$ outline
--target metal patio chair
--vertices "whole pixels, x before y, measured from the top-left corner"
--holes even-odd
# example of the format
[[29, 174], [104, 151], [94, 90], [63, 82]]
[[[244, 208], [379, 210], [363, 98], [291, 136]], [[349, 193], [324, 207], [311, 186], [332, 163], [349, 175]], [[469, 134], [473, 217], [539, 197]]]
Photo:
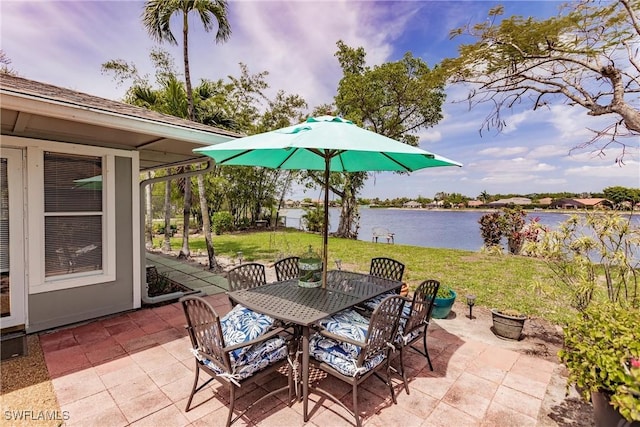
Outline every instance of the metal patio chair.
[[[370, 265], [370, 275], [386, 279], [395, 280], [401, 282], [404, 273], [405, 265], [397, 260], [385, 257], [378, 257], [376, 258], [372, 258]], [[397, 294], [397, 292], [390, 292], [368, 300], [361, 304], [365, 310], [373, 311], [380, 303], [383, 299], [390, 295]]]
[[[320, 322], [321, 330], [310, 339], [310, 355], [319, 363], [317, 367], [327, 373], [351, 385], [352, 389], [353, 406], [352, 411], [337, 397], [322, 389], [317, 390], [347, 410], [355, 418], [357, 427], [362, 427], [358, 409], [358, 386], [373, 374], [388, 385], [394, 404], [397, 403], [391, 380], [390, 353], [395, 350], [393, 346], [405, 300], [399, 294], [385, 299], [373, 313], [369, 320], [354, 310], [345, 310]], [[384, 379], [378, 372], [383, 370], [386, 374]]]
[[387, 279], [402, 281], [405, 265], [398, 261], [390, 258], [382, 257], [375, 258], [372, 258], [370, 266], [370, 275]]
[[[250, 311], [239, 305], [221, 319], [207, 301], [198, 296], [188, 296], [180, 299], [187, 322], [187, 328], [196, 362], [195, 378], [185, 411], [189, 412], [194, 395], [208, 385], [214, 379], [228, 386], [230, 391], [229, 411], [226, 423], [227, 427], [244, 415], [249, 409], [261, 401], [287, 389], [289, 393], [289, 402], [292, 402], [293, 378], [288, 360], [290, 336], [281, 328], [273, 328], [273, 318]], [[236, 391], [286, 366], [289, 384], [262, 396], [233, 418], [236, 399]], [[212, 377], [198, 387], [199, 374], [201, 370]]]
[[276, 274], [277, 281], [281, 281], [293, 279], [297, 279], [299, 276], [299, 257], [295, 256], [284, 258], [274, 263], [274, 267]]
[[[402, 375], [405, 386], [405, 390], [409, 393], [404, 366], [404, 352], [406, 348], [410, 348], [426, 357], [431, 371], [433, 371], [433, 368], [428, 351], [427, 342], [427, 331], [430, 322], [435, 300], [440, 284], [437, 280], [430, 279], [422, 282], [415, 291], [411, 300], [406, 299], [407, 303], [405, 307], [398, 331], [396, 346], [400, 348], [400, 374]], [[422, 337], [424, 351], [411, 346]]]
[[227, 276], [229, 285], [229, 290], [232, 291], [252, 288], [266, 284], [266, 270], [264, 265], [259, 263], [246, 263], [231, 269], [227, 272]]

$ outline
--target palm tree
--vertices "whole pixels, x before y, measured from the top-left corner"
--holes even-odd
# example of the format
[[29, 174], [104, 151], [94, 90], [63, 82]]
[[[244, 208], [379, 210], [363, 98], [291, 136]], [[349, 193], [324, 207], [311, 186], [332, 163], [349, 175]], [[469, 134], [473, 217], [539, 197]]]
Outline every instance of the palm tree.
[[478, 197], [479, 199], [483, 201], [484, 204], [486, 204], [490, 197], [486, 190], [483, 190]]
[[195, 120], [195, 113], [189, 64], [188, 43], [188, 34], [189, 30], [188, 17], [189, 12], [196, 12], [206, 32], [210, 32], [214, 27], [214, 20], [218, 25], [216, 36], [216, 43], [224, 42], [228, 40], [231, 34], [231, 29], [227, 17], [227, 0], [148, 0], [145, 4], [143, 16], [143, 23], [152, 39], [161, 43], [165, 41], [177, 46], [177, 42], [170, 28], [170, 19], [175, 14], [182, 14], [183, 50], [184, 69], [188, 106], [188, 116], [190, 120]]
[[[174, 14], [182, 14], [183, 52], [184, 68], [188, 107], [188, 116], [189, 120], [195, 120], [195, 112], [189, 65], [188, 44], [188, 13], [193, 12], [197, 13], [206, 32], [211, 31], [214, 27], [214, 22], [217, 22], [216, 42], [223, 42], [228, 40], [231, 34], [231, 29], [227, 17], [227, 0], [148, 0], [145, 4], [143, 16], [143, 24], [152, 38], [159, 42], [167, 41], [171, 44], [177, 45], [177, 41], [171, 31], [170, 20]], [[189, 220], [191, 208], [191, 197], [190, 178], [185, 186], [183, 237], [183, 243], [178, 258], [188, 258], [190, 254], [188, 242]], [[209, 266], [213, 269], [213, 247], [210, 227], [203, 227], [209, 256]], [[198, 185], [202, 216], [208, 218], [208, 210], [206, 205], [203, 185]]]

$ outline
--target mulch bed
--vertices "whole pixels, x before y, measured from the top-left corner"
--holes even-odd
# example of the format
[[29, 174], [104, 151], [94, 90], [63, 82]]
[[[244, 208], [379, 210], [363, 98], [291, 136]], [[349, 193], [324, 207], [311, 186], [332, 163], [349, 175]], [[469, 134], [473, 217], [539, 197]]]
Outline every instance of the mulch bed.
[[64, 420], [65, 414], [61, 412], [43, 355], [37, 334], [27, 336], [28, 355], [22, 356], [2, 361], [0, 365], [0, 392], [2, 404], [2, 414], [0, 414], [6, 425], [17, 426], [60, 426]]

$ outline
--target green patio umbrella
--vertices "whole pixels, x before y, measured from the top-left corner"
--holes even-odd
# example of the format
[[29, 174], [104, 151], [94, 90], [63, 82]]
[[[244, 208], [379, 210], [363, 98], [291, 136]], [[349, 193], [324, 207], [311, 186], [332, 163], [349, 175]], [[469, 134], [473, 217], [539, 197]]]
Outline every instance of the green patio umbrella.
[[276, 169], [324, 171], [324, 209], [322, 286], [326, 287], [329, 189], [328, 183], [330, 172], [393, 171], [409, 172], [424, 168], [443, 166], [463, 166], [457, 162], [400, 142], [357, 126], [350, 121], [339, 117], [329, 116], [321, 116], [308, 119], [303, 123], [194, 150], [212, 158], [220, 165], [237, 165], [267, 167]]

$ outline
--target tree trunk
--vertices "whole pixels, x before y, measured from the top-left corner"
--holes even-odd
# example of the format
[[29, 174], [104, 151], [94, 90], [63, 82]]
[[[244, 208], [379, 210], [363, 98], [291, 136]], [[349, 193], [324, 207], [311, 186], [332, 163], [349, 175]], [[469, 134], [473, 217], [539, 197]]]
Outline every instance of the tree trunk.
[[204, 233], [208, 257], [208, 261], [209, 269], [212, 270], [217, 267], [212, 239], [211, 226], [206, 196], [204, 181], [204, 176], [201, 174], [197, 176], [200, 207], [202, 214], [203, 233]]
[[350, 175], [346, 174], [344, 190], [344, 194], [342, 198], [342, 205], [339, 225], [336, 234], [337, 237], [352, 239], [357, 239], [359, 224], [359, 217], [356, 193], [352, 187], [353, 182]]
[[171, 196], [170, 198], [171, 190], [171, 181], [167, 180], [165, 183], [164, 208], [164, 237], [163, 242], [162, 251], [166, 253], [171, 250], [170, 238], [172, 234], [170, 220], [171, 222], [171, 202], [170, 204]]
[[183, 227], [182, 246], [178, 255], [178, 259], [190, 259], [189, 238], [189, 224], [190, 220], [192, 191], [191, 186], [191, 180], [189, 176], [185, 178], [184, 193], [183, 222]]
[[188, 17], [186, 12], [183, 12], [183, 53], [185, 76], [186, 91], [188, 104], [188, 116], [189, 120], [195, 121], [195, 114], [193, 97], [191, 81], [190, 76], [190, 71], [188, 49]]
[[[150, 250], [153, 246], [153, 226], [152, 197], [152, 190], [153, 184], [149, 184], [145, 186], [145, 247]], [[147, 174], [147, 179], [150, 179], [154, 176], [150, 170]]]

